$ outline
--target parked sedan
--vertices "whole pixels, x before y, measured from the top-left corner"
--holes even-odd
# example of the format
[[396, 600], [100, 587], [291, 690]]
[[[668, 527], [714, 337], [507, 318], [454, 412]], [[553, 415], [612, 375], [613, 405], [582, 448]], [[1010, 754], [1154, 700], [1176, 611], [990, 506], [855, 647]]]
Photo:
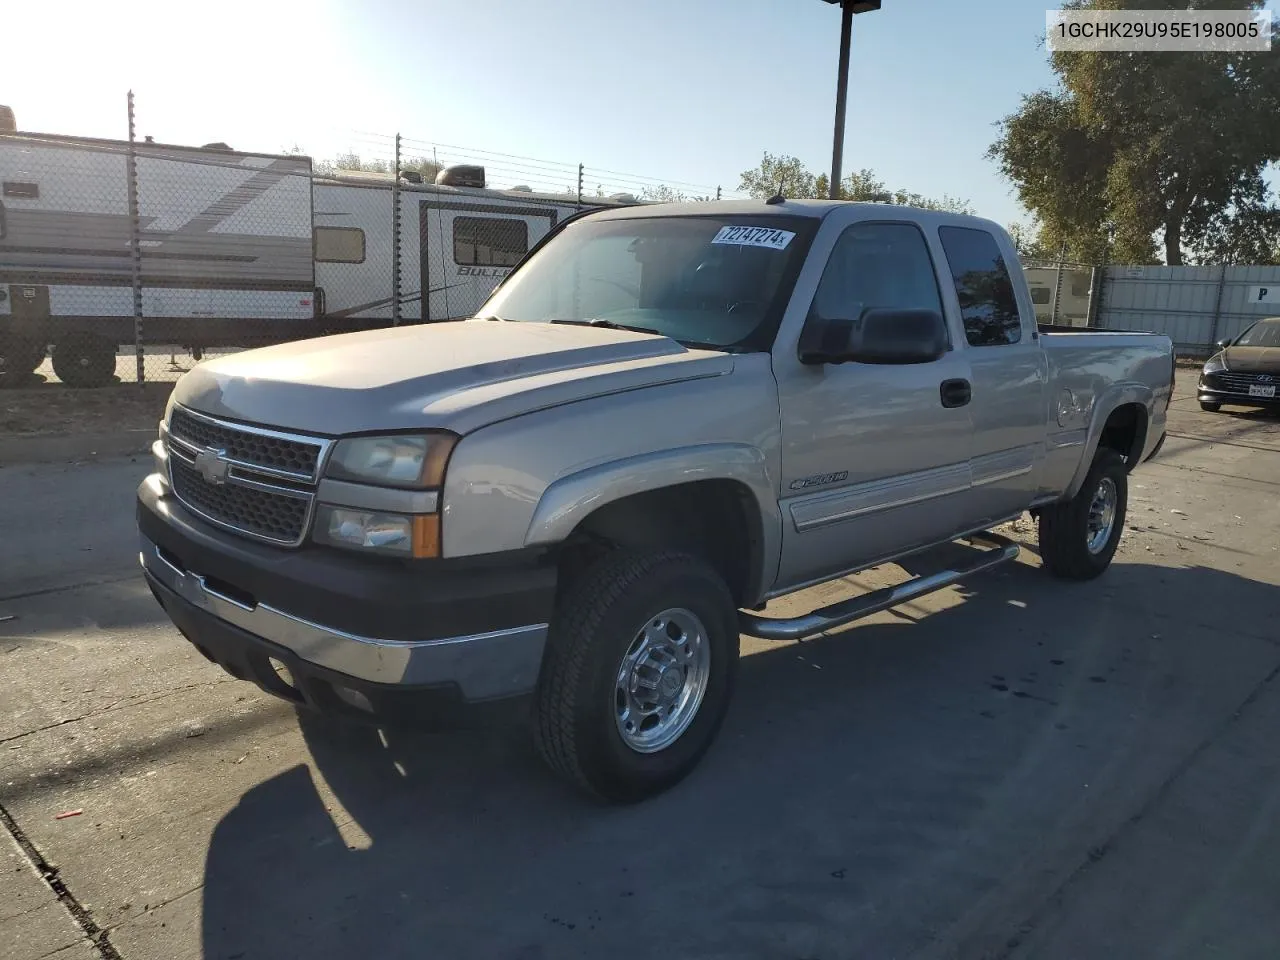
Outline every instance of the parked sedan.
[[1198, 387], [1198, 397], [1202, 410], [1217, 412], [1223, 404], [1247, 406], [1280, 408], [1277, 389], [1280, 385], [1280, 317], [1260, 319], [1234, 340], [1224, 340], [1217, 344], [1219, 351], [1205, 363]]

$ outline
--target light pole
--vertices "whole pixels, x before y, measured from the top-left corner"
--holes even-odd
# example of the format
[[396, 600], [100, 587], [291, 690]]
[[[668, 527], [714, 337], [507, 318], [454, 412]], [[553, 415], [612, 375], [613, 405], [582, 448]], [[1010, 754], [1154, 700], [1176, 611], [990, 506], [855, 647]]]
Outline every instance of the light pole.
[[829, 190], [829, 199], [838, 199], [842, 174], [842, 158], [846, 110], [852, 18], [856, 14], [870, 12], [881, 9], [881, 0], [823, 0], [832, 4], [840, 4], [842, 15], [841, 34], [834, 128], [832, 161]]

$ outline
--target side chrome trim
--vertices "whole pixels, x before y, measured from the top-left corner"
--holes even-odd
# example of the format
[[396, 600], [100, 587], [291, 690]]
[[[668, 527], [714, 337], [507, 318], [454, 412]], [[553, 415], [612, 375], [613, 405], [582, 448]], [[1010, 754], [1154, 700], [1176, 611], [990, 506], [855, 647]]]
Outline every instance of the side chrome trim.
[[546, 622], [476, 634], [409, 642], [391, 641], [353, 634], [297, 617], [262, 602], [249, 606], [210, 587], [204, 577], [176, 566], [147, 537], [141, 537], [140, 564], [149, 576], [182, 599], [213, 616], [258, 637], [286, 648], [301, 658], [319, 666], [363, 680], [385, 684], [422, 685], [456, 683], [468, 701], [525, 694], [536, 686], [548, 629]]
[[803, 532], [852, 518], [964, 492], [972, 486], [972, 472], [970, 463], [966, 462], [852, 485], [839, 490], [822, 493], [791, 502], [789, 510], [796, 531]]
[[975, 457], [971, 461], [973, 486], [979, 487], [1029, 474], [1034, 466], [1036, 447], [1029, 444]]

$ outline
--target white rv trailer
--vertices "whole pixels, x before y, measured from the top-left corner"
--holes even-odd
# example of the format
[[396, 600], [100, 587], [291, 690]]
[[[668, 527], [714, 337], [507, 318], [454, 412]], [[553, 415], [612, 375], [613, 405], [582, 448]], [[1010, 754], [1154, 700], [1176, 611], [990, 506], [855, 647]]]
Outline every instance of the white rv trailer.
[[[628, 194], [594, 199], [580, 207], [574, 196], [535, 193], [526, 189], [497, 190], [485, 188], [483, 167], [459, 167], [443, 171], [436, 185], [401, 182], [399, 190], [400, 319], [404, 322], [448, 320], [472, 315], [501, 279], [560, 222], [582, 209], [638, 202]], [[393, 178], [390, 174], [348, 173], [315, 179], [313, 190], [316, 288], [321, 317], [356, 326], [383, 326], [393, 321], [394, 240], [392, 227], [394, 206]]]
[[[467, 317], [525, 253], [578, 207], [576, 197], [484, 188], [482, 168], [459, 168], [441, 173], [441, 184], [399, 183], [390, 175], [313, 176], [310, 158], [231, 151], [222, 144], [199, 148], [142, 143], [135, 148], [143, 342], [182, 346], [198, 357], [209, 346], [248, 346], [387, 325], [397, 321], [394, 197], [399, 196], [399, 321], [411, 323]], [[111, 382], [118, 348], [135, 341], [134, 269], [128, 143], [18, 132], [0, 134], [0, 372], [26, 375], [37, 367], [52, 344], [55, 372], [68, 384], [90, 386]], [[592, 199], [591, 206], [636, 202], [631, 197]]]
[[1087, 327], [1088, 323], [1092, 277], [1092, 267], [1065, 266], [1061, 272], [1061, 282], [1055, 319], [1054, 292], [1058, 285], [1058, 269], [1054, 267], [1027, 267], [1024, 271], [1028, 281], [1037, 319], [1042, 324], [1055, 323], [1060, 326], [1077, 327]]

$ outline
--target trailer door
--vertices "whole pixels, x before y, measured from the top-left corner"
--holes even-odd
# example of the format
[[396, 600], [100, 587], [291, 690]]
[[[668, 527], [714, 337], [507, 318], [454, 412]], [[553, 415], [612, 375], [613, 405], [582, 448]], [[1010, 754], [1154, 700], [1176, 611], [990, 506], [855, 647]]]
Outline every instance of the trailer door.
[[445, 320], [471, 317], [510, 270], [557, 222], [556, 207], [507, 204], [488, 199], [471, 202], [426, 197], [420, 203], [419, 214], [421, 274], [425, 320]]

